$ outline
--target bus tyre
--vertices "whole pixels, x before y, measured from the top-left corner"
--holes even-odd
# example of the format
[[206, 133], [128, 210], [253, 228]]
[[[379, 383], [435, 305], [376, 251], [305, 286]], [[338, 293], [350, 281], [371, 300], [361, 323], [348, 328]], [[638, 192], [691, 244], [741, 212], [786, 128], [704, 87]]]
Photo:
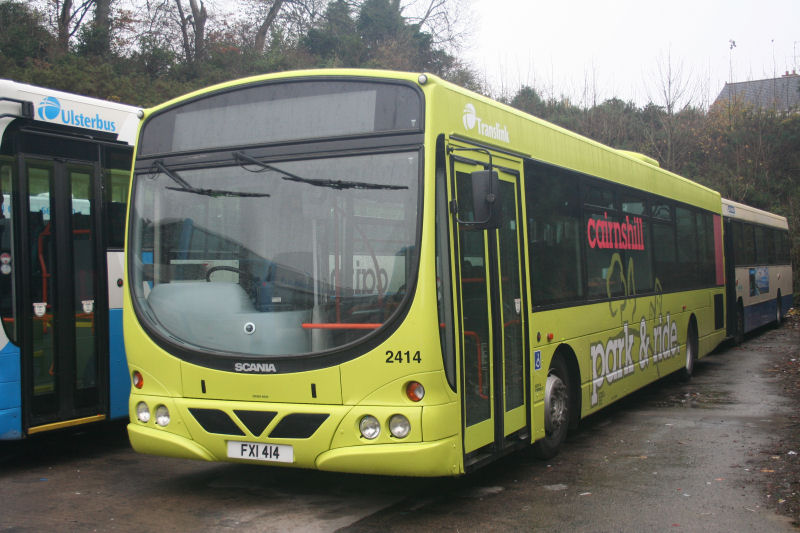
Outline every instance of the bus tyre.
[[695, 363], [697, 359], [698, 345], [698, 337], [696, 325], [694, 321], [690, 321], [687, 333], [685, 366], [680, 371], [680, 377], [682, 381], [689, 381], [692, 376]]
[[545, 388], [545, 437], [535, 442], [533, 446], [534, 455], [540, 459], [548, 459], [554, 457], [565, 440], [568, 432], [571, 414], [574, 403], [569, 384], [569, 371], [562, 357], [556, 357], [550, 367]]

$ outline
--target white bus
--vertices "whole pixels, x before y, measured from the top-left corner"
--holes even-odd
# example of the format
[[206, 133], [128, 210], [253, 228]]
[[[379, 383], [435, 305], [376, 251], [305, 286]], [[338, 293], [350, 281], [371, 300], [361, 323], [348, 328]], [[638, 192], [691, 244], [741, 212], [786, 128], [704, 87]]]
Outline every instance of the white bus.
[[779, 324], [792, 305], [793, 299], [792, 269], [787, 218], [729, 200], [722, 199], [725, 237], [726, 281], [728, 316], [727, 333], [739, 341], [745, 333], [769, 323]]
[[141, 111], [134, 107], [0, 79], [0, 319], [0, 440], [19, 439], [44, 431], [125, 416], [130, 385], [122, 339], [122, 297], [124, 225], [133, 145]]

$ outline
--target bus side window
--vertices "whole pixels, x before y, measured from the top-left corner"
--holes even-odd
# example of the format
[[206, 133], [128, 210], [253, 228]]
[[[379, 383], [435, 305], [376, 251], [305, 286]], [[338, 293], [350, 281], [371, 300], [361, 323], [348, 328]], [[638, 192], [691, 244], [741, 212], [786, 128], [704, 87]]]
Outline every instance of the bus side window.
[[682, 289], [694, 288], [700, 285], [701, 280], [700, 275], [698, 252], [698, 236], [695, 217], [693, 211], [682, 207], [676, 207], [675, 214], [676, 218], [677, 238], [677, 249], [678, 267], [682, 273], [679, 287], [674, 287]]
[[652, 205], [654, 254], [654, 269], [656, 278], [660, 281], [662, 290], [672, 290], [676, 289], [677, 270], [676, 239], [671, 206], [664, 202], [657, 202]]
[[581, 230], [581, 221], [577, 175], [568, 171], [540, 163], [528, 161], [525, 166], [526, 182], [526, 206], [529, 227], [528, 231], [530, 262], [532, 269], [531, 283], [533, 305], [538, 306], [561, 302], [579, 301], [584, 298], [584, 287], [582, 275], [582, 239], [586, 233]]
[[[624, 223], [631, 224], [634, 230], [633, 240], [634, 244], [627, 249], [624, 255], [624, 265], [627, 282], [633, 284], [629, 288], [629, 294], [648, 292], [653, 289], [652, 248], [650, 237], [650, 221], [647, 209], [647, 203], [644, 198], [627, 193], [622, 195], [621, 203]], [[637, 235], [636, 227], [640, 224], [641, 233]], [[629, 272], [632, 260], [633, 271]], [[633, 279], [627, 279], [631, 273]]]
[[741, 264], [746, 265], [753, 265], [756, 261], [754, 226], [748, 223], [744, 223], [742, 226], [742, 240], [741, 242], [743, 253]]

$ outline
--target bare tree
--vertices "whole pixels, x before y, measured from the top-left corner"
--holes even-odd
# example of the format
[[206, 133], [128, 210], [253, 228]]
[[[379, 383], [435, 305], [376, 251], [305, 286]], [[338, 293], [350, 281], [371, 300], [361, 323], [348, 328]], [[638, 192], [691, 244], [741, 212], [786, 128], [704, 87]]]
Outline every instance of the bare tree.
[[420, 29], [433, 37], [433, 44], [448, 49], [453, 52], [458, 51], [469, 36], [469, 29], [468, 13], [471, 11], [464, 6], [464, 0], [402, 0], [400, 10], [408, 23], [418, 25]]
[[682, 62], [674, 63], [671, 56], [671, 51], [667, 50], [666, 58], [662, 55], [656, 60], [655, 94], [648, 92], [648, 96], [652, 104], [662, 111], [656, 115], [658, 119], [658, 124], [651, 124], [647, 131], [650, 147], [654, 150], [663, 166], [670, 170], [676, 171], [677, 162], [682, 160], [682, 155], [685, 150], [688, 139], [678, 131], [681, 122], [676, 116], [691, 108], [696, 90], [692, 84], [690, 74], [685, 74]]
[[206, 43], [205, 28], [208, 18], [208, 14], [205, 6], [202, 0], [189, 0], [190, 13], [186, 14], [181, 0], [175, 0], [178, 15], [182, 38], [184, 54], [188, 63], [202, 61], [206, 56]]
[[[269, 32], [278, 16], [279, 13], [284, 3], [284, 0], [271, 0], [271, 3], [265, 17], [264, 17], [259, 25], [255, 36], [254, 49], [257, 52], [263, 52], [265, 48], [266, 40]], [[270, 0], [265, 0], [263, 4], [269, 4]]]
[[71, 39], [73, 38], [81, 27], [85, 18], [94, 5], [94, 0], [81, 0], [77, 2], [73, 0], [34, 0], [30, 2], [44, 14], [52, 31], [56, 35], [55, 48], [52, 52], [56, 54], [63, 54], [68, 52]]
[[661, 54], [656, 63], [656, 95], [652, 94], [648, 91], [650, 101], [664, 107], [667, 115], [672, 116], [691, 105], [695, 96], [696, 91], [691, 82], [691, 73], [684, 73], [683, 62], [673, 63], [670, 50], [668, 48], [666, 58]]

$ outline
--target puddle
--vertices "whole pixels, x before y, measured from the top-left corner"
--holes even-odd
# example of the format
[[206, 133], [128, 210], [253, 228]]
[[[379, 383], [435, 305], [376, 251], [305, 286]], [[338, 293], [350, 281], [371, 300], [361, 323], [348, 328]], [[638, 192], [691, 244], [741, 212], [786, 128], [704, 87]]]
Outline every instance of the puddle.
[[654, 404], [659, 407], [675, 407], [698, 408], [713, 408], [722, 405], [727, 405], [735, 403], [729, 391], [693, 391], [691, 392], [676, 392], [654, 400]]

